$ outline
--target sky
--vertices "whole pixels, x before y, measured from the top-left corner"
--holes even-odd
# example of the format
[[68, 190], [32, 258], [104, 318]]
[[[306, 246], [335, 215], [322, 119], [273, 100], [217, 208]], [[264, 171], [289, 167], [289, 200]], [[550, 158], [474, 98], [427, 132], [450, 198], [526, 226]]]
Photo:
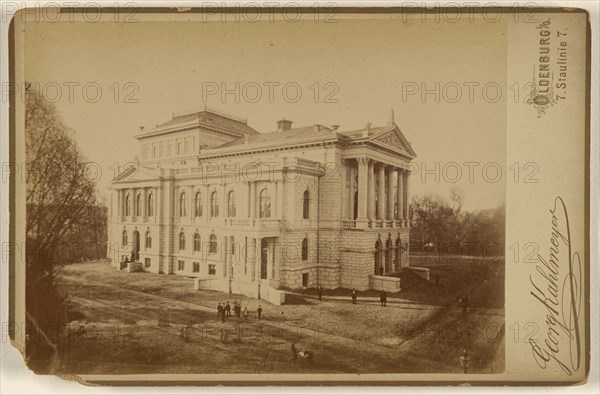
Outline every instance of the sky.
[[[335, 23], [268, 21], [255, 22], [149, 21], [134, 23], [97, 22], [27, 23], [25, 27], [25, 78], [53, 100], [66, 125], [75, 131], [75, 136], [84, 154], [101, 169], [98, 185], [101, 196], [107, 194], [107, 187], [116, 171], [141, 153], [134, 136], [142, 125], [147, 128], [171, 119], [172, 113], [206, 105], [222, 111], [247, 117], [249, 125], [261, 132], [275, 131], [277, 119], [285, 118], [293, 121], [295, 127], [315, 124], [340, 125], [341, 130], [361, 129], [369, 122], [376, 126], [386, 124], [393, 108], [396, 122], [416, 152], [410, 186], [411, 195], [437, 194], [448, 199], [451, 188], [458, 187], [464, 192], [466, 211], [492, 208], [504, 202], [507, 176], [506, 155], [506, 101], [508, 92], [506, 80], [506, 31], [504, 23], [479, 20], [450, 23], [407, 21], [396, 18], [371, 16], [365, 19], [339, 20]], [[222, 88], [239, 93], [221, 96]], [[432, 92], [422, 97], [423, 89]]]

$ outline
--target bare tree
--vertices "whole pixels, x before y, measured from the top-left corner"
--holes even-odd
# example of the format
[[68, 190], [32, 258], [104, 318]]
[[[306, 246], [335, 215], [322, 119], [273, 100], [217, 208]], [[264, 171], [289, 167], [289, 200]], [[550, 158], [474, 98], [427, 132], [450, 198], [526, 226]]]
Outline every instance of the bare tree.
[[85, 175], [86, 164], [70, 131], [61, 121], [53, 105], [35, 92], [29, 91], [26, 97], [25, 129], [26, 155], [26, 230], [27, 246], [26, 269], [26, 294], [28, 329], [37, 334], [32, 341], [26, 344], [27, 357], [37, 360], [56, 360], [57, 345], [43, 329], [49, 324], [61, 326], [65, 321], [66, 317], [62, 298], [55, 286], [55, 279], [60, 269], [66, 262], [60, 259], [61, 241], [67, 233], [76, 229], [88, 216], [84, 214], [94, 207], [96, 202], [95, 183]]

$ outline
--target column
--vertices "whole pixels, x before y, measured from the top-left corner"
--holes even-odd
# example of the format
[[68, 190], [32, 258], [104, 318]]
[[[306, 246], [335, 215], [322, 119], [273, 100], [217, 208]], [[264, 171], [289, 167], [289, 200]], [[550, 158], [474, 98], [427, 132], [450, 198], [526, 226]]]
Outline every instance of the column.
[[223, 250], [223, 261], [222, 259], [223, 265], [223, 277], [229, 277], [229, 263], [228, 254], [229, 256], [228, 240], [227, 236], [224, 236], [223, 241], [222, 252]]
[[349, 163], [349, 168], [348, 169], [350, 173], [349, 193], [349, 197], [348, 218], [352, 220], [354, 220], [354, 191], [355, 169], [351, 159], [348, 163]]
[[120, 217], [123, 216], [123, 206], [122, 191], [121, 189], [117, 189], [117, 214], [120, 222]]
[[273, 265], [273, 261], [272, 246], [270, 245], [268, 245], [267, 266], [267, 280], [271, 280], [272, 278]]
[[378, 213], [377, 220], [385, 220], [385, 204], [386, 206], [385, 197], [385, 165], [381, 163], [379, 166], [378, 201]]
[[278, 205], [280, 192], [279, 189], [279, 183], [276, 181], [274, 181], [275, 185], [275, 197], [273, 207], [273, 218], [279, 218], [279, 209]]
[[283, 184], [283, 180], [277, 180], [277, 204], [276, 202], [277, 210], [276, 208], [278, 217], [276, 218], [283, 219], [283, 196], [284, 194], [283, 190], [284, 186]]
[[357, 221], [367, 221], [367, 208], [368, 204], [367, 199], [368, 191], [367, 187], [368, 183], [368, 165], [369, 159], [365, 158], [359, 158], [358, 161], [358, 206]]
[[408, 214], [408, 181], [409, 183], [408, 176], [409, 176], [408, 172], [404, 172], [403, 179], [403, 215], [405, 220], [408, 220], [409, 215]]
[[256, 184], [254, 181], [250, 181], [250, 213], [249, 217], [253, 220], [256, 216]]
[[258, 281], [258, 279], [256, 275], [257, 271], [256, 270], [257, 254], [258, 256], [257, 247], [257, 240], [256, 238], [252, 238], [250, 239], [249, 248], [249, 252], [248, 252], [250, 259], [250, 267], [252, 272], [251, 275], [251, 279], [254, 283]]
[[375, 188], [374, 161], [369, 159], [368, 172], [368, 197], [367, 216], [369, 220], [374, 220], [375, 204]]
[[254, 264], [255, 278], [255, 282], [259, 282], [261, 278], [261, 265], [262, 247], [262, 243], [260, 238], [254, 238], [255, 254]]
[[404, 196], [403, 192], [404, 190], [403, 186], [404, 180], [403, 173], [404, 175], [404, 169], [397, 169], [397, 187], [396, 191], [397, 197], [397, 208], [396, 206], [397, 214], [397, 220], [402, 221], [404, 218], [403, 212], [404, 208], [403, 204]]
[[147, 217], [147, 188], [142, 188], [142, 195], [141, 214], [143, 215], [141, 215], [143, 219]]
[[386, 211], [387, 215], [387, 220], [394, 220], [394, 186], [395, 172], [394, 168], [390, 167], [387, 176], [387, 207]]

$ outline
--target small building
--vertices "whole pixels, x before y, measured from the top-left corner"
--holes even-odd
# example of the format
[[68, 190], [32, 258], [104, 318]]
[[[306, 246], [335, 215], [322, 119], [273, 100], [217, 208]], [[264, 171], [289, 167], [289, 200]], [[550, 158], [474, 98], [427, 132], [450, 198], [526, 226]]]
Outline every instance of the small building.
[[198, 284], [255, 296], [272, 290], [308, 287], [374, 289], [399, 290], [399, 278], [388, 276], [409, 265], [408, 250], [409, 227], [408, 214], [409, 162], [417, 156], [391, 115], [386, 125], [346, 131], [336, 126], [313, 125], [294, 127], [292, 121], [284, 119], [277, 122], [275, 131], [261, 134], [248, 125], [248, 120], [206, 108], [173, 115], [172, 119], [149, 130], [141, 128], [137, 136], [141, 157], [121, 171], [111, 184], [109, 224], [109, 254], [115, 266], [133, 255], [145, 271], [197, 277]]

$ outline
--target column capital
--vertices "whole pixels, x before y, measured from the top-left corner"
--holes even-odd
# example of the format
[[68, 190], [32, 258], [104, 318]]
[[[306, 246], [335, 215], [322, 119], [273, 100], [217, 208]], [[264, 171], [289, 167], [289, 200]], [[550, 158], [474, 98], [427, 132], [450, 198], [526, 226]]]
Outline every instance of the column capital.
[[356, 158], [358, 164], [363, 166], [368, 165], [371, 160], [371, 159], [365, 157]]

